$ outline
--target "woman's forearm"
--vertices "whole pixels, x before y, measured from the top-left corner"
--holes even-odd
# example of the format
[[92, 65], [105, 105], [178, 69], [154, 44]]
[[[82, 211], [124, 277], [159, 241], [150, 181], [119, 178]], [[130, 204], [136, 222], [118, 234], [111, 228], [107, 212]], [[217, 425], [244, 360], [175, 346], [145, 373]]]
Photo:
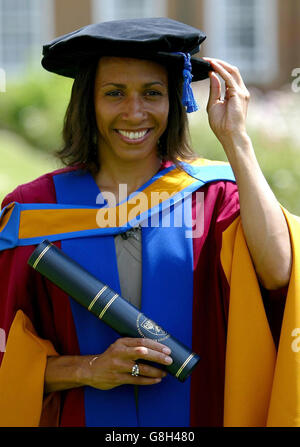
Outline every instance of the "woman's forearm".
[[[259, 279], [265, 288], [272, 289], [278, 289], [288, 284], [290, 276], [292, 260], [292, 253], [289, 232], [285, 218], [279, 204], [264, 177], [256, 159], [251, 141], [246, 131], [246, 122], [247, 112], [250, 95], [244, 83], [238, 68], [218, 59], [206, 58], [211, 64], [213, 68], [209, 75], [210, 79], [210, 92], [207, 109], [210, 126], [222, 145], [235, 175], [239, 191], [241, 218], [246, 241]], [[217, 74], [225, 81], [225, 94], [222, 99], [221, 83]]]
[[87, 376], [86, 372], [89, 364], [95, 356], [55, 356], [53, 357], [48, 357], [45, 373], [44, 388], [44, 392], [47, 393], [75, 388], [85, 385], [85, 376]]
[[249, 135], [241, 135], [233, 139], [222, 143], [236, 178], [239, 193], [241, 220], [247, 244], [258, 276], [263, 286], [268, 289], [277, 289], [287, 285], [290, 277], [292, 261], [292, 252], [288, 227], [284, 215], [278, 202], [267, 182], [258, 164]]

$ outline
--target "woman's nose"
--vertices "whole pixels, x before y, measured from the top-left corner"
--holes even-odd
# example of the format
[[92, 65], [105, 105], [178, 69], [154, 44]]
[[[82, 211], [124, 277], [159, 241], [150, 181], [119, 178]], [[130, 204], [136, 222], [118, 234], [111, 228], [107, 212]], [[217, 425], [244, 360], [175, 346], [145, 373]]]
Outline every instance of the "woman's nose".
[[126, 118], [134, 121], [139, 121], [145, 118], [146, 114], [143, 98], [137, 95], [135, 95], [127, 99], [125, 105], [124, 114], [124, 118]]

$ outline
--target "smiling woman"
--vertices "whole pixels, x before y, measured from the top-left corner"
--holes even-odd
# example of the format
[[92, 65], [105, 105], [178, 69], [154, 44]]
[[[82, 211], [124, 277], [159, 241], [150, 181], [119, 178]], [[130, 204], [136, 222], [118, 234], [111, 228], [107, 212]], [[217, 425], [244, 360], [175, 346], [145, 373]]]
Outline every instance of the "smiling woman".
[[158, 141], [166, 130], [168, 121], [169, 110], [168, 87], [168, 75], [166, 69], [153, 61], [148, 61], [124, 58], [105, 58], [100, 59], [96, 75], [95, 86], [95, 112], [99, 135], [98, 139], [99, 161], [103, 171], [122, 162], [131, 161], [142, 163], [151, 176], [159, 169], [161, 161], [158, 155]]
[[[300, 318], [295, 310], [300, 298], [298, 271], [299, 222], [279, 206], [260, 169], [245, 125], [249, 95], [238, 69], [219, 59], [198, 59], [190, 55], [197, 53], [205, 36], [202, 31], [166, 18], [127, 20], [95, 24], [56, 39], [44, 47], [43, 65], [47, 70], [75, 78], [64, 125], [64, 146], [58, 155], [68, 166], [19, 187], [4, 199], [0, 225], [0, 325], [8, 334], [7, 347], [0, 370], [0, 425], [19, 426], [150, 426], [155, 427], [300, 425], [299, 391], [300, 363], [290, 345], [291, 330], [300, 326]], [[107, 302], [97, 318], [26, 264], [34, 246], [48, 238], [104, 284], [91, 301], [100, 305], [108, 287], [114, 291], [113, 298]], [[100, 320], [103, 310], [118, 304], [120, 294], [143, 314], [147, 315], [202, 359], [184, 384], [166, 374], [167, 365], [175, 365], [175, 354], [150, 330], [148, 339], [121, 332], [121, 337]], [[222, 145], [230, 164], [196, 158], [189, 144], [187, 114], [197, 109], [190, 83], [208, 78], [211, 82], [207, 110], [210, 127]], [[99, 212], [121, 216], [120, 225], [95, 218]], [[225, 81], [225, 97], [221, 99], [221, 84], [217, 74]], [[182, 372], [191, 360], [192, 354], [178, 369]], [[111, 194], [117, 199], [112, 207], [106, 198]], [[137, 213], [133, 218], [130, 213], [138, 200]], [[117, 196], [125, 184], [126, 198]], [[153, 205], [149, 199], [154, 196], [158, 199]]]

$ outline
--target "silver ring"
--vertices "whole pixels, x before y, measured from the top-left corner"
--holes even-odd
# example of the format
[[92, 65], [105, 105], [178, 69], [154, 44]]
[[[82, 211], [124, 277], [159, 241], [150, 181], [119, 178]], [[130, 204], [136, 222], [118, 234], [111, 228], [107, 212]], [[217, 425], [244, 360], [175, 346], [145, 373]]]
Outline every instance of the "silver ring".
[[132, 368], [131, 375], [134, 376], [139, 376], [139, 372], [140, 373], [138, 364], [134, 364]]

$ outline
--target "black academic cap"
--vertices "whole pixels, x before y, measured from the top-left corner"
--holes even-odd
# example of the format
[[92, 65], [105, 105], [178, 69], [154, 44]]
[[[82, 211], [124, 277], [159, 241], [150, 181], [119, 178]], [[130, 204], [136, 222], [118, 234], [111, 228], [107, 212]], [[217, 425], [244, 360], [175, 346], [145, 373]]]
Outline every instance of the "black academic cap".
[[[92, 24], [75, 31], [56, 38], [49, 43], [43, 46], [43, 53], [42, 66], [47, 70], [68, 77], [75, 78], [81, 67], [85, 66], [90, 62], [104, 56], [116, 56], [131, 57], [156, 60], [169, 65], [183, 66], [184, 58], [176, 52], [194, 54], [199, 52], [201, 43], [205, 40], [206, 36], [202, 31], [180, 22], [167, 18], [140, 18], [138, 19], [126, 19]], [[212, 68], [209, 63], [201, 59], [191, 57], [193, 81], [201, 80], [208, 77], [208, 73]]]

